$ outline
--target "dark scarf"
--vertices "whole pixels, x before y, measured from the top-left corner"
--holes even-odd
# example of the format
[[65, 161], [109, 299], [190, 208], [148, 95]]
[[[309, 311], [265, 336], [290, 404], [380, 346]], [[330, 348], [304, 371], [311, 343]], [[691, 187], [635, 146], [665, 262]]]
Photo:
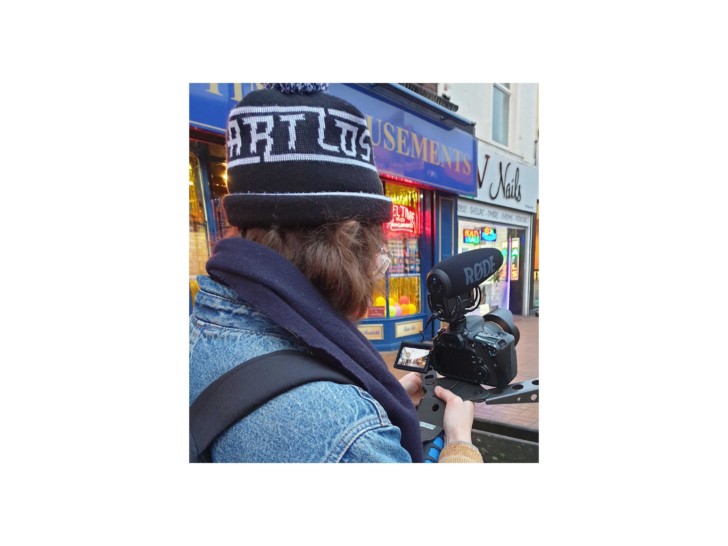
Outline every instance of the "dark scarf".
[[423, 462], [423, 453], [416, 410], [404, 389], [388, 369], [380, 354], [352, 323], [335, 310], [299, 269], [281, 255], [262, 245], [239, 237], [220, 240], [206, 265], [208, 273], [212, 278], [234, 290], [241, 299], [265, 314], [268, 318], [306, 343], [314, 357], [335, 369], [343, 370], [382, 405], [392, 423], [400, 429], [402, 434], [401, 444], [408, 451], [415, 462]]

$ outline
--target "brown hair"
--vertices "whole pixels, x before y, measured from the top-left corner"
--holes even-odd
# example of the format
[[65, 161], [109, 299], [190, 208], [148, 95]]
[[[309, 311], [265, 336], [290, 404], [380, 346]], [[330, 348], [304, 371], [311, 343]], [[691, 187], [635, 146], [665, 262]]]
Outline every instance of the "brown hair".
[[291, 229], [274, 226], [267, 228], [240, 228], [240, 236], [268, 247], [277, 252], [296, 265], [337, 311], [349, 318], [359, 319], [364, 315], [371, 299], [377, 279], [375, 273], [375, 259], [385, 241], [381, 224], [362, 223], [356, 220], [350, 220], [340, 223], [328, 224], [312, 228]]

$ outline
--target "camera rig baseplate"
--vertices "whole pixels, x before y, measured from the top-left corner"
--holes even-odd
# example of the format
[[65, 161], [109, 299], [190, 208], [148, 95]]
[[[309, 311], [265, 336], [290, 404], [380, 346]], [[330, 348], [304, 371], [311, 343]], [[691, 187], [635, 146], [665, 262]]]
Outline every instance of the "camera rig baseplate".
[[428, 443], [435, 439], [442, 431], [445, 403], [434, 395], [434, 390], [438, 385], [453, 392], [464, 400], [492, 404], [538, 403], [539, 383], [538, 378], [509, 384], [504, 388], [483, 388], [481, 385], [445, 377], [437, 377], [435, 370], [429, 370], [423, 377], [423, 386], [425, 394], [418, 407], [418, 414], [422, 443]]

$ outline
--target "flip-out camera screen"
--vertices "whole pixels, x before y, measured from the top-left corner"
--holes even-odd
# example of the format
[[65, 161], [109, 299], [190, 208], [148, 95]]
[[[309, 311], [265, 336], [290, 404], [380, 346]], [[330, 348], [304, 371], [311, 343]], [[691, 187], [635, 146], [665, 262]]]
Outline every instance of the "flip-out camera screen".
[[426, 370], [429, 356], [432, 346], [428, 344], [412, 343], [407, 343], [403, 342], [400, 347], [397, 357], [394, 364], [394, 368], [399, 369], [424, 373]]

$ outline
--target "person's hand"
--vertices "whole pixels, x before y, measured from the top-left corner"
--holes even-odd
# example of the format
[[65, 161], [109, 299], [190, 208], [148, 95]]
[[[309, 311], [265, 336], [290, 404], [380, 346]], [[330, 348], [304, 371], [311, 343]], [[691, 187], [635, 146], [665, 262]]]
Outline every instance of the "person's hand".
[[444, 401], [446, 405], [443, 418], [443, 428], [445, 432], [447, 443], [458, 441], [463, 441], [468, 443], [472, 443], [471, 432], [474, 419], [474, 404], [470, 401], [463, 401], [463, 399], [449, 390], [445, 389], [441, 386], [437, 386], [434, 391], [435, 396]]
[[420, 373], [414, 372], [409, 372], [400, 378], [399, 381], [409, 396], [415, 406], [418, 407], [425, 394], [422, 384], [422, 377]]

